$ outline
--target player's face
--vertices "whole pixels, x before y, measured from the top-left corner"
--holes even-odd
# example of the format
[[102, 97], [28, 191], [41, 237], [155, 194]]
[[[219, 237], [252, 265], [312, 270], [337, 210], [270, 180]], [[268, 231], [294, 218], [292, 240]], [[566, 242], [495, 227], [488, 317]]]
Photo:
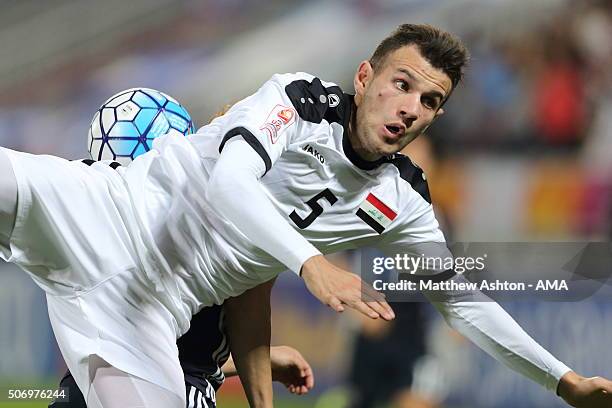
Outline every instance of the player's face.
[[365, 160], [376, 160], [384, 156], [398, 152], [418, 136], [423, 133], [436, 117], [442, 114], [441, 104], [452, 89], [452, 82], [444, 72], [432, 66], [421, 54], [416, 46], [410, 45], [401, 48], [389, 54], [375, 72], [368, 61], [362, 62], [355, 76], [355, 102], [358, 108], [351, 132], [351, 142], [357, 153]]

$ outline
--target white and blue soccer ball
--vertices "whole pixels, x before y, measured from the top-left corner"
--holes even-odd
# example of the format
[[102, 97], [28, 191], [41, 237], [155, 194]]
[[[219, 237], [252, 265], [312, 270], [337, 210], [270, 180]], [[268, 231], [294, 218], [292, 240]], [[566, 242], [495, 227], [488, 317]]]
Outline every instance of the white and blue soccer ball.
[[88, 150], [93, 160], [111, 160], [116, 161], [123, 165], [127, 165], [136, 157], [150, 150], [154, 138], [168, 133], [172, 128], [185, 135], [195, 132], [193, 122], [187, 110], [177, 101], [168, 95], [154, 89], [142, 88], [133, 88], [118, 93], [110, 98], [98, 109], [90, 125], [88, 137]]

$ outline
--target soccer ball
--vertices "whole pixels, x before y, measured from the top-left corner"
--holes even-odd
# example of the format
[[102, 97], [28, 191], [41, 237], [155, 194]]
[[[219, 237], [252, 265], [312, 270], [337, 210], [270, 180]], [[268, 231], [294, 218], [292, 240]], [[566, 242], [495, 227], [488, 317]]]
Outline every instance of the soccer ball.
[[88, 134], [88, 150], [93, 160], [114, 160], [123, 165], [127, 165], [136, 157], [150, 150], [154, 138], [165, 134], [174, 129], [185, 135], [195, 132], [193, 122], [189, 114], [183, 106], [173, 98], [157, 90], [145, 88], [133, 88], [118, 93], [110, 98], [98, 109], [91, 123]]

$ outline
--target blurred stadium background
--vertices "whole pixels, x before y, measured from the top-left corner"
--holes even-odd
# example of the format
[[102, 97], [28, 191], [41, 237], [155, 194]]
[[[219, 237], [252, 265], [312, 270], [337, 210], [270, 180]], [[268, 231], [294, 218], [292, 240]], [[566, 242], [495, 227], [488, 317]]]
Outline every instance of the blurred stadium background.
[[[85, 157], [87, 128], [95, 110], [109, 96], [125, 88], [144, 86], [159, 89], [181, 100], [200, 127], [223, 106], [248, 95], [275, 72], [307, 71], [352, 90], [352, 74], [360, 60], [367, 58], [379, 40], [401, 22], [427, 22], [460, 34], [472, 51], [472, 60], [466, 80], [446, 106], [446, 114], [429, 130], [436, 164], [423, 162], [437, 209], [445, 214], [456, 241], [588, 240], [609, 241], [612, 236], [612, 4], [608, 1], [584, 0], [354, 0], [332, 1], [279, 0], [239, 0], [195, 1], [145, 0], [92, 2], [73, 0], [1, 0], [0, 5], [0, 145], [34, 153], [49, 153], [72, 159]], [[277, 388], [278, 407], [311, 406], [341, 408], [349, 388], [346, 381], [357, 322], [346, 315], [338, 316], [315, 303], [295, 277], [285, 274], [274, 289], [273, 342], [294, 345], [312, 362], [317, 378], [316, 389], [307, 397], [294, 397]], [[420, 391], [437, 399], [444, 408], [563, 407], [555, 396], [508, 370], [443, 328], [433, 312], [427, 311], [427, 346], [434, 363], [421, 366]], [[46, 317], [44, 294], [23, 274], [4, 263], [0, 271], [0, 382], [55, 382], [64, 369]], [[505, 307], [538, 341], [581, 374], [612, 376], [612, 356], [608, 350], [612, 332], [612, 301], [596, 297], [577, 303], [504, 303]], [[244, 406], [238, 382], [232, 380], [222, 389], [220, 406]]]

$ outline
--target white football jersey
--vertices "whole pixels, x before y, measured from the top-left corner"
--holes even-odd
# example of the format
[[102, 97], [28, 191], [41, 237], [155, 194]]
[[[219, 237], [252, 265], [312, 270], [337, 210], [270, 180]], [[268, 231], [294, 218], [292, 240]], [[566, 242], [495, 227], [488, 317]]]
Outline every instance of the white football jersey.
[[270, 201], [287, 222], [323, 254], [364, 246], [376, 246], [386, 250], [405, 249], [409, 243], [444, 240], [433, 212], [424, 173], [405, 156], [397, 154], [374, 163], [361, 160], [349, 145], [346, 132], [353, 108], [353, 99], [337, 86], [305, 73], [274, 75], [253, 95], [237, 103], [225, 114], [187, 138], [170, 134], [155, 141], [154, 148], [157, 154], [145, 154], [126, 169], [125, 176], [146, 230], [156, 247], [154, 251], [161, 258], [157, 264], [178, 276], [181, 295], [194, 313], [203, 306], [221, 302], [273, 277], [292, 265], [283, 265], [242, 234], [240, 225], [234, 225], [216, 214], [214, 197], [205, 197], [207, 182], [226, 143], [234, 137], [241, 137], [258, 153], [266, 167], [266, 173], [260, 180]]

